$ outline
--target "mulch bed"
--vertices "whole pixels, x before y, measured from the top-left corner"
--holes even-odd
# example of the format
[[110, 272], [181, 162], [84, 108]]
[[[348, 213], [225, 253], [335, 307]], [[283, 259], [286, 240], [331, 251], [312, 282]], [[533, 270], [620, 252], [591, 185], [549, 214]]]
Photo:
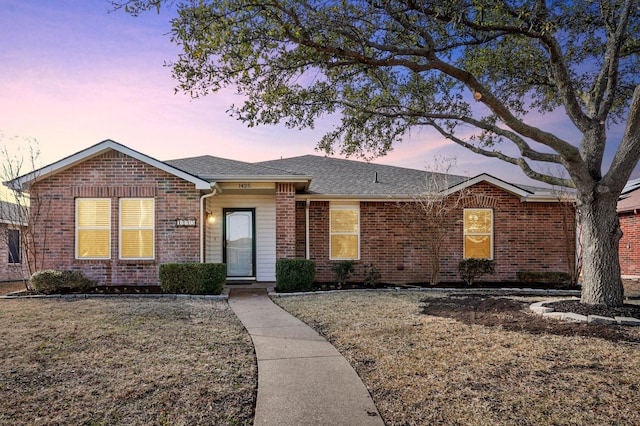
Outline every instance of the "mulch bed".
[[[511, 299], [478, 296], [458, 297], [449, 297], [424, 299], [423, 314], [441, 317], [452, 318], [467, 324], [500, 327], [506, 330], [524, 332], [532, 334], [550, 334], [564, 336], [598, 337], [611, 341], [623, 341], [640, 343], [640, 337], [635, 333], [630, 333], [630, 327], [611, 325], [584, 323], [571, 323], [562, 321], [545, 319], [540, 316], [527, 312], [530, 303]], [[624, 305], [625, 316], [640, 318], [640, 305]], [[561, 301], [558, 310], [569, 312], [577, 312], [568, 308], [580, 302]], [[595, 307], [588, 307], [593, 309], [592, 314], [602, 315], [606, 311]], [[586, 308], [580, 312], [590, 312]]]
[[556, 311], [561, 312], [570, 312], [586, 316], [591, 315], [596, 315], [608, 317], [613, 317], [617, 316], [626, 317], [632, 317], [640, 319], [640, 305], [628, 304], [624, 304], [623, 306], [614, 308], [601, 305], [585, 305], [576, 300], [565, 300], [546, 304], [545, 306], [552, 308]]

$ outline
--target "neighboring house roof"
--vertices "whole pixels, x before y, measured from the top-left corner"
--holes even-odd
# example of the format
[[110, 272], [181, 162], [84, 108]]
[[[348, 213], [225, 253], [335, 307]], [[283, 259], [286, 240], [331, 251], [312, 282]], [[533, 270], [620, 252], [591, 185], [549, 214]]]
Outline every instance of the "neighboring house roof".
[[115, 150], [150, 165], [174, 175], [192, 183], [199, 189], [205, 190], [211, 187], [210, 183], [194, 175], [179, 169], [166, 163], [155, 159], [111, 140], [105, 140], [84, 150], [30, 173], [4, 183], [7, 186], [15, 190], [25, 190], [33, 183], [65, 170], [87, 160], [102, 154], [109, 150]]
[[621, 193], [621, 194], [625, 194], [636, 190], [636, 189], [640, 188], [640, 178], [637, 179], [629, 180], [623, 189]]
[[624, 188], [622, 192], [617, 205], [617, 209], [618, 213], [626, 212], [630, 212], [640, 210], [640, 179], [636, 179], [634, 180], [630, 180]]
[[282, 169], [295, 173], [306, 173], [314, 177], [306, 193], [311, 195], [350, 198], [407, 198], [425, 192], [432, 182], [438, 182], [438, 189], [451, 193], [482, 181], [486, 181], [518, 196], [532, 200], [548, 201], [557, 199], [550, 189], [511, 184], [486, 174], [470, 178], [454, 175], [446, 175], [413, 169], [349, 160], [310, 155], [262, 162], [255, 164]]
[[17, 225], [26, 226], [28, 222], [28, 208], [21, 206], [17, 204], [5, 201], [0, 201], [0, 223], [12, 225]]

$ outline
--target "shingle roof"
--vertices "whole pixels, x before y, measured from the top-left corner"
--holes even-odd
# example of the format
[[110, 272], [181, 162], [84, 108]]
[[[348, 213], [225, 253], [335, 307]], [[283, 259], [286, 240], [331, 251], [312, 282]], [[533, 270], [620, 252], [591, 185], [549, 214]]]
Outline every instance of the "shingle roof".
[[623, 195], [636, 190], [636, 189], [640, 188], [640, 178], [638, 179], [629, 180], [623, 189], [622, 192]]
[[280, 176], [285, 177], [302, 177], [309, 176], [302, 173], [291, 172], [262, 165], [221, 158], [208, 155], [165, 161], [168, 165], [198, 176], [202, 179], [213, 181], [217, 179], [228, 177], [254, 177], [258, 176], [263, 177], [276, 177]]
[[[393, 197], [401, 198], [414, 196], [425, 192], [427, 185], [436, 183], [440, 191], [474, 180], [467, 177], [455, 175], [446, 175], [421, 170], [342, 159], [310, 155], [260, 162], [255, 164], [286, 170], [293, 173], [303, 173], [314, 177], [306, 193], [314, 195], [325, 195], [329, 196], [382, 198]], [[505, 182], [487, 175], [481, 175], [475, 178], [480, 178], [484, 176], [502, 187], [520, 190], [530, 196], [545, 199], [556, 199], [552, 195], [550, 189], [510, 183]]]
[[[312, 194], [322, 194], [340, 196], [368, 196], [372, 197], [409, 196], [424, 192], [429, 173], [425, 171], [364, 162], [310, 155], [262, 162], [255, 164], [286, 170], [293, 173], [303, 173], [313, 176], [310, 186], [306, 192]], [[466, 177], [452, 175], [447, 178], [448, 185], [452, 186], [465, 181]]]
[[636, 210], [640, 209], [640, 188], [640, 179], [636, 179], [628, 182], [623, 190], [618, 202], [617, 207], [617, 212], [627, 212]]
[[28, 208], [24, 208], [24, 207], [17, 204], [5, 201], [0, 201], [0, 223], [5, 223], [9, 224], [16, 225], [26, 224], [28, 220]]

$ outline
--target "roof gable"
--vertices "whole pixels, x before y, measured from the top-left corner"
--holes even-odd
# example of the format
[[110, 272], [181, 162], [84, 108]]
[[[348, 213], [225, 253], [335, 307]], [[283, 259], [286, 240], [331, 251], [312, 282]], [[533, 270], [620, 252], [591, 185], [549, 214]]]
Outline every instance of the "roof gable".
[[197, 189], [206, 190], [211, 188], [211, 184], [205, 180], [166, 163], [155, 159], [111, 140], [106, 140], [35, 171], [24, 175], [5, 183], [5, 185], [15, 190], [22, 190], [27, 188], [33, 183], [44, 179], [62, 171], [70, 168], [110, 150], [114, 150], [171, 174], [194, 184]]
[[481, 182], [487, 182], [505, 191], [522, 198], [526, 198], [534, 193], [520, 187], [506, 182], [485, 173], [483, 173], [460, 183], [449, 188], [443, 192], [447, 195], [460, 191]]

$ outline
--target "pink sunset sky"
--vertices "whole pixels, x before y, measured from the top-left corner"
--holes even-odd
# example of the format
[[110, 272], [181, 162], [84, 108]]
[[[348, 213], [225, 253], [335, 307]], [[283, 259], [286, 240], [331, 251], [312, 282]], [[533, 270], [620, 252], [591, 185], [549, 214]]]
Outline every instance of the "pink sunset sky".
[[[171, 43], [168, 33], [175, 9], [148, 13], [136, 18], [121, 12], [109, 13], [110, 5], [106, 0], [49, 0], [41, 2], [18, 0], [0, 0], [0, 143], [4, 145], [30, 138], [37, 139], [40, 150], [39, 165], [46, 165], [106, 139], [112, 139], [159, 160], [166, 160], [206, 154], [251, 162], [309, 154], [323, 155], [314, 149], [321, 136], [333, 126], [331, 118], [319, 123], [314, 130], [293, 130], [280, 126], [263, 126], [251, 128], [229, 116], [226, 111], [232, 103], [238, 104], [242, 100], [231, 89], [198, 99], [174, 92], [175, 83], [172, 79], [170, 69], [162, 65], [176, 58], [178, 47]], [[443, 139], [430, 129], [415, 131], [385, 157], [373, 162], [425, 170], [435, 156], [456, 156], [458, 166], [454, 173], [472, 176], [485, 172], [508, 181], [533, 184], [514, 166], [473, 154]], [[578, 140], [578, 134], [564, 117], [556, 115], [539, 118], [539, 126], [569, 140]], [[621, 131], [610, 131], [610, 137], [620, 139]]]

